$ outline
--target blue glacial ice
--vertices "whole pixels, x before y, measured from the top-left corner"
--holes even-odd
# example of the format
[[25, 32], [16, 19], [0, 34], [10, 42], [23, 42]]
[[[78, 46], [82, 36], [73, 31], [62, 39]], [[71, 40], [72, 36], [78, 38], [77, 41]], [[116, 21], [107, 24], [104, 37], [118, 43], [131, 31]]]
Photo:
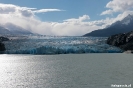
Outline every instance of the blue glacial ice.
[[4, 42], [7, 50], [4, 52], [7, 54], [68, 54], [73, 53], [77, 54], [82, 53], [119, 53], [123, 52], [122, 50], [116, 47], [112, 46], [109, 45], [105, 43], [107, 38], [97, 37], [69, 37], [51, 36], [23, 36], [19, 37], [13, 37], [9, 38], [12, 40]]

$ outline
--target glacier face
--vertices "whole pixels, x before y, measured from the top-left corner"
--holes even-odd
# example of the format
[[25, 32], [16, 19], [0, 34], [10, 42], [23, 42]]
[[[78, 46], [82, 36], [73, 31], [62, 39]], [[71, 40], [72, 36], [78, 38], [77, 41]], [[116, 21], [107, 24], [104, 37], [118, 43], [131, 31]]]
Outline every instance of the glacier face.
[[109, 45], [105, 43], [107, 38], [99, 37], [71, 37], [49, 36], [23, 36], [18, 37], [10, 37], [11, 40], [9, 41], [4, 42], [5, 44], [6, 49], [5, 53], [8, 54], [66, 54], [73, 53], [77, 54], [82, 53], [119, 53], [123, 52], [122, 50], [116, 47], [112, 46]]

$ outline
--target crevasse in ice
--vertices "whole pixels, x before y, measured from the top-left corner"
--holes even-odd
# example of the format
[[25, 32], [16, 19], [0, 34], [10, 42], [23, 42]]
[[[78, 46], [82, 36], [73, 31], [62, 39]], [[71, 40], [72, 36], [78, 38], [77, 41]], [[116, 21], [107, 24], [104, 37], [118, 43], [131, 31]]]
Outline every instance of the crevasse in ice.
[[6, 47], [6, 49], [5, 53], [8, 54], [66, 54], [73, 53], [77, 54], [82, 53], [119, 53], [123, 52], [122, 50], [116, 47], [112, 46], [109, 45], [105, 43], [107, 38], [97, 37], [68, 37], [52, 36], [23, 36], [19, 37], [13, 37], [11, 38], [12, 40], [4, 42]]

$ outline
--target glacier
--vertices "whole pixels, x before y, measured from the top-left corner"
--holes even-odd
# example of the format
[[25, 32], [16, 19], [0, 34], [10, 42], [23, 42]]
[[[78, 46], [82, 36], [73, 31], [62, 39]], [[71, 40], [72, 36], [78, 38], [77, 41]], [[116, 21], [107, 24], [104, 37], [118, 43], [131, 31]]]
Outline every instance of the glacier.
[[10, 37], [10, 41], [6, 41], [4, 42], [6, 49], [5, 54], [33, 54], [37, 55], [53, 54], [73, 54], [90, 53], [120, 53], [124, 52], [120, 49], [116, 47], [106, 44], [107, 37], [89, 37], [71, 36], [48, 36], [34, 35], [36, 36], [30, 35], [32, 36], [14, 36]]

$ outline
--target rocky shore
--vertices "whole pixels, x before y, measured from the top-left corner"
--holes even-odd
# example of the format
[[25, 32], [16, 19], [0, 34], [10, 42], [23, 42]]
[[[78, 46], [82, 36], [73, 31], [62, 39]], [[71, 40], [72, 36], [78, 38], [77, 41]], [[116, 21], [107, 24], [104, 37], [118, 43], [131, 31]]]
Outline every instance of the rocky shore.
[[0, 37], [0, 53], [4, 53], [2, 52], [6, 50], [4, 43], [1, 42], [6, 41], [10, 40], [9, 39], [5, 37]]
[[119, 47], [120, 48], [125, 51], [131, 51], [132, 54], [133, 52], [133, 31], [130, 31], [132, 32], [118, 34], [110, 36], [107, 40], [107, 44]]
[[5, 46], [1, 41], [0, 44], [0, 51], [5, 51], [6, 49], [5, 50]]

